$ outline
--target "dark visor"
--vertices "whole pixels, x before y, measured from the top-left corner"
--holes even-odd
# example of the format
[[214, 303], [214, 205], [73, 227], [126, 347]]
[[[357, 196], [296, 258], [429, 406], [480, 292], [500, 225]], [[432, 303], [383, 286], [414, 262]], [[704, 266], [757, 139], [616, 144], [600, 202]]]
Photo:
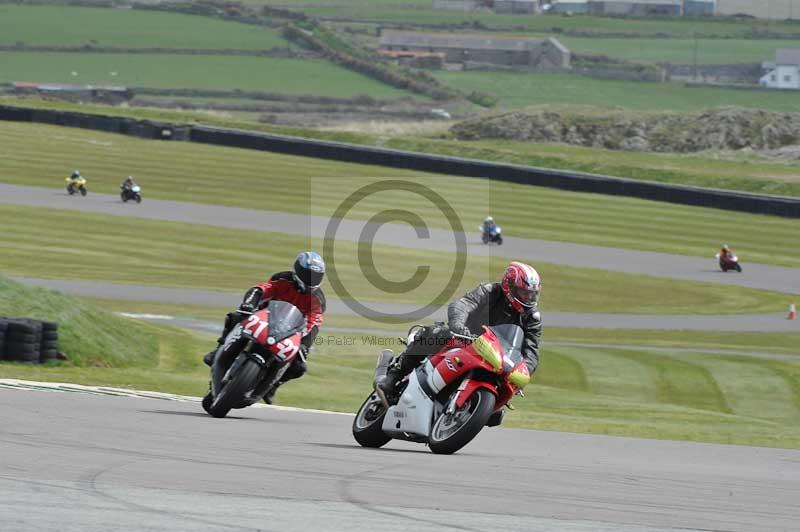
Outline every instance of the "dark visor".
[[524, 305], [528, 305], [529, 306], [534, 304], [538, 301], [538, 297], [539, 293], [538, 290], [531, 290], [514, 286], [512, 289], [512, 293], [516, 299]]

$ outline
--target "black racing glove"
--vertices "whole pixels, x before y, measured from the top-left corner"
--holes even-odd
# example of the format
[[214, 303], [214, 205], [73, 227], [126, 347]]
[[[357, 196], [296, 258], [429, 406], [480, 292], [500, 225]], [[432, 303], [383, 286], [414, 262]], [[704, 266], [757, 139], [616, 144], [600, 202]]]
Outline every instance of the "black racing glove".
[[238, 311], [241, 313], [251, 313], [255, 310], [255, 306], [252, 304], [248, 302], [244, 302], [239, 306]]
[[248, 290], [245, 295], [242, 302], [239, 307], [238, 311], [243, 312], [252, 313], [256, 308], [263, 294], [263, 289], [255, 287]]

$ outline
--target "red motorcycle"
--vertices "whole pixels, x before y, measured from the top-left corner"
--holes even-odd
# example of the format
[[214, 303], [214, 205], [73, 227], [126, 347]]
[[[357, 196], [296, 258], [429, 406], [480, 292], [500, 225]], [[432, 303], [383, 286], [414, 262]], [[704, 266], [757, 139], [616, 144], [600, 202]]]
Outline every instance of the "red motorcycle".
[[735, 270], [738, 272], [742, 272], [742, 268], [739, 263], [738, 256], [734, 254], [731, 254], [727, 256], [724, 256], [720, 254], [717, 254], [717, 258], [719, 262], [720, 269], [724, 272], [731, 270]]
[[207, 413], [218, 418], [225, 417], [231, 409], [247, 407], [257, 402], [275, 387], [296, 356], [301, 356], [300, 344], [306, 321], [301, 311], [291, 303], [271, 300], [266, 308], [253, 313], [239, 312], [247, 317], [233, 328], [217, 351], [211, 370], [210, 392], [203, 398], [202, 405]]
[[[521, 354], [523, 330], [514, 324], [484, 326], [484, 333], [476, 337], [453, 335], [458, 345], [451, 345], [434, 355], [399, 383], [396, 393], [386, 396], [377, 386], [359, 409], [352, 427], [354, 437], [361, 446], [378, 448], [395, 439], [428, 444], [432, 452], [439, 454], [453, 454], [467, 444], [486, 426], [499, 426], [504, 413], [503, 409], [515, 395], [523, 395], [522, 390], [530, 381], [528, 368]], [[385, 375], [393, 356], [392, 351], [385, 351], [379, 356], [375, 379]], [[409, 342], [413, 339], [416, 326], [409, 331]]]

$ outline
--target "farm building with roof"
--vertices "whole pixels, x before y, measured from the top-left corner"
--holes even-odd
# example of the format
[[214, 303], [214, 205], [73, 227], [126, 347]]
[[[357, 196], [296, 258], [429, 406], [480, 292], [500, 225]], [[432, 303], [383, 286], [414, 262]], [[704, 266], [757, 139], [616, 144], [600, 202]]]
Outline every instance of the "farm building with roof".
[[762, 65], [767, 72], [760, 80], [760, 85], [767, 88], [782, 89], [800, 89], [800, 48], [784, 48], [776, 51], [775, 61], [765, 62]]
[[379, 53], [388, 56], [396, 56], [398, 52], [423, 52], [431, 54], [443, 54], [444, 62], [463, 64], [467, 62], [520, 67], [552, 69], [564, 69], [570, 67], [571, 53], [565, 46], [555, 39], [516, 39], [485, 35], [464, 35], [444, 33], [429, 33], [383, 30], [381, 34]]
[[594, 0], [589, 2], [589, 13], [597, 15], [636, 16], [681, 16], [683, 13], [683, 0]]

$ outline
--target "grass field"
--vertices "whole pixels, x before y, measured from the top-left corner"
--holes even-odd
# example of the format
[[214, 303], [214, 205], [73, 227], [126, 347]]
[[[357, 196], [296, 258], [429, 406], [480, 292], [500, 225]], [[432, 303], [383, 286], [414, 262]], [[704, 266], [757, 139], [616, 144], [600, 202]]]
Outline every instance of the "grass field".
[[[800, 223], [796, 220], [677, 205], [628, 198], [576, 193], [469, 178], [417, 174], [407, 171], [187, 143], [166, 143], [84, 130], [4, 122], [0, 126], [0, 175], [4, 182], [61, 188], [64, 175], [76, 166], [88, 177], [91, 190], [115, 194], [124, 175], [134, 174], [144, 187], [145, 197], [170, 199], [330, 216], [348, 193], [378, 178], [401, 178], [425, 184], [445, 195], [469, 224], [477, 225], [488, 212], [496, 216], [506, 232], [517, 236], [711, 257], [722, 242], [729, 242], [746, 261], [798, 266], [800, 251], [796, 244]], [[387, 205], [416, 212], [432, 225], [446, 226], [438, 207], [411, 194], [384, 192], [364, 200], [352, 215], [365, 220]], [[269, 196], [252, 193], [269, 189]]]
[[496, 14], [489, 12], [470, 13], [448, 10], [433, 10], [429, 0], [380, 0], [367, 2], [362, 0], [329, 0], [315, 1], [312, 6], [305, 0], [245, 0], [250, 5], [269, 5], [293, 8], [298, 11], [304, 11], [318, 17], [357, 21], [380, 21], [424, 24], [449, 25], [453, 26], [477, 22], [491, 28], [524, 29], [528, 31], [543, 32], [557, 30], [590, 30], [598, 32], [631, 32], [654, 35], [666, 33], [672, 35], [744, 36], [756, 32], [770, 31], [784, 33], [799, 33], [800, 29], [794, 24], [777, 21], [755, 20], [738, 21], [719, 18], [687, 19], [675, 19], [645, 18], [629, 19], [581, 15], [569, 17], [557, 15], [535, 16]]
[[107, 84], [161, 88], [194, 88], [198, 89], [241, 90], [348, 97], [364, 94], [377, 98], [399, 98], [410, 94], [323, 61], [273, 58], [188, 55], [143, 54], [99, 54], [0, 52], [0, 81], [9, 82], [13, 81], [54, 82], [81, 84]]
[[475, 90], [489, 93], [498, 98], [500, 107], [513, 108], [540, 105], [545, 102], [551, 105], [574, 104], [639, 111], [692, 111], [723, 106], [734, 106], [779, 111], [800, 112], [800, 100], [794, 93], [715, 88], [694, 88], [675, 83], [651, 83], [595, 79], [563, 74], [536, 74], [505, 72], [438, 72], [434, 74], [439, 80], [467, 91]]
[[569, 48], [573, 53], [594, 55], [599, 54], [630, 61], [650, 63], [669, 62], [675, 64], [695, 64], [695, 58], [698, 65], [713, 64], [756, 63], [774, 59], [776, 49], [796, 47], [796, 41], [790, 40], [756, 39], [674, 39], [588, 38], [564, 36], [558, 36], [559, 40]]
[[107, 46], [133, 48], [244, 49], [265, 49], [288, 46], [288, 42], [280, 35], [279, 30], [265, 27], [228, 22], [213, 18], [143, 10], [70, 7], [64, 6], [22, 6], [0, 5], [0, 45], [11, 45], [21, 43], [28, 45], [71, 46], [91, 44], [97, 46]]
[[[233, 240], [229, 229], [74, 212], [0, 205], [0, 216], [7, 220], [0, 241], [3, 274], [220, 290], [243, 291], [263, 278], [265, 273], [286, 269], [298, 249], [308, 248], [323, 249], [319, 241], [277, 233], [237, 230]], [[787, 295], [763, 291], [692, 282], [676, 282], [666, 279], [536, 263], [547, 287], [542, 304], [544, 310], [668, 314], [710, 314], [785, 310]], [[463, 280], [457, 285], [448, 283], [455, 261], [449, 254], [376, 246], [374, 252], [375, 266], [380, 275], [393, 280], [409, 279], [419, 265], [430, 266], [430, 273], [416, 290], [392, 294], [365, 281], [354, 243], [341, 241], [335, 245], [336, 269], [343, 285], [357, 298], [366, 301], [426, 303], [445, 287], [451, 287], [453, 295], [459, 296], [479, 283], [499, 277], [510, 258], [469, 255]], [[62, 234], [53, 227], [84, 227], [81, 237], [64, 246]], [[53, 263], [79, 265], [73, 268], [53, 268]], [[446, 295], [436, 302], [442, 307], [452, 299]], [[47, 250], [48, 261], [41, 261], [42, 250]], [[338, 297], [328, 288], [328, 298]]]

